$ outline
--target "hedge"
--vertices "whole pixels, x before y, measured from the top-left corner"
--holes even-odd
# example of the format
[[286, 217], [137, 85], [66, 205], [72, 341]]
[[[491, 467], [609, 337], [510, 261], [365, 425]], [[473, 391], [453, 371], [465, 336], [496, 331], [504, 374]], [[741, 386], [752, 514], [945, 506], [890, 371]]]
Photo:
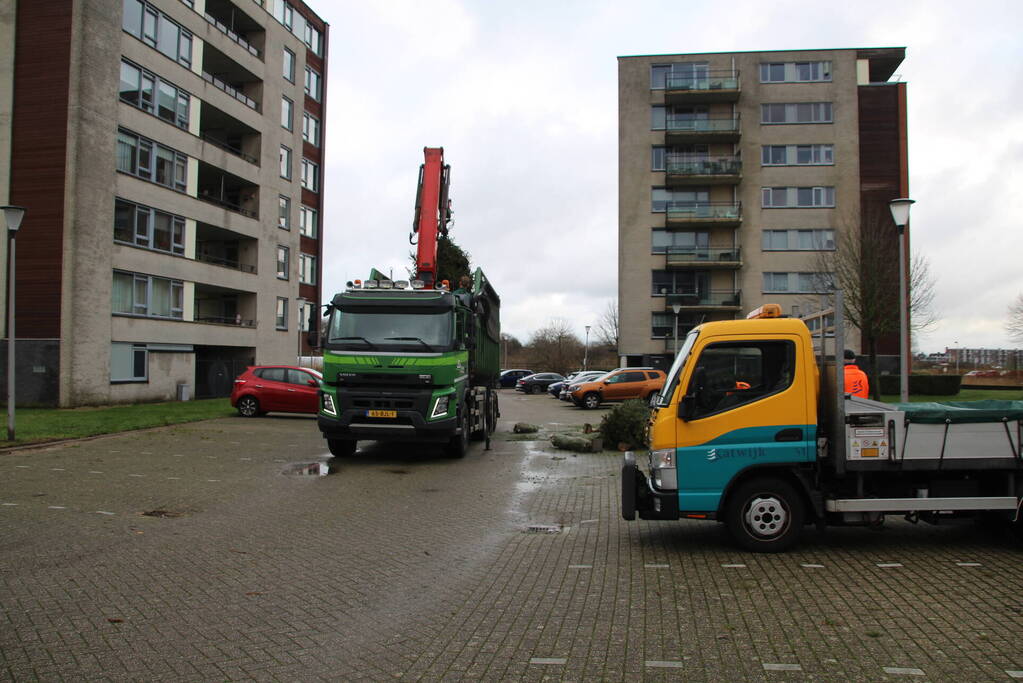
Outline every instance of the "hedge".
[[[919, 395], [951, 396], [959, 394], [962, 378], [958, 375], [909, 375], [909, 394]], [[896, 395], [900, 393], [900, 377], [896, 375], [881, 375], [880, 380], [880, 393], [887, 395]]]

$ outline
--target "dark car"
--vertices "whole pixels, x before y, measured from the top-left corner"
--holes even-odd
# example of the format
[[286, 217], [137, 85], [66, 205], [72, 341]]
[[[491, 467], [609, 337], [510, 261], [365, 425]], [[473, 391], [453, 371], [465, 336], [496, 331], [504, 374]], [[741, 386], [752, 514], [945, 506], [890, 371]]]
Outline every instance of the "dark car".
[[564, 381], [564, 377], [557, 373], [538, 373], [519, 379], [516, 383], [516, 391], [521, 391], [525, 393], [538, 394], [545, 392], [550, 384], [560, 381]]
[[249, 366], [234, 382], [231, 403], [243, 417], [255, 417], [271, 411], [281, 412], [317, 414], [319, 406], [318, 394], [323, 376], [314, 369], [291, 366], [268, 366]]
[[534, 374], [533, 371], [525, 369], [508, 369], [502, 371], [499, 377], [499, 385], [503, 388], [514, 387], [518, 379]]

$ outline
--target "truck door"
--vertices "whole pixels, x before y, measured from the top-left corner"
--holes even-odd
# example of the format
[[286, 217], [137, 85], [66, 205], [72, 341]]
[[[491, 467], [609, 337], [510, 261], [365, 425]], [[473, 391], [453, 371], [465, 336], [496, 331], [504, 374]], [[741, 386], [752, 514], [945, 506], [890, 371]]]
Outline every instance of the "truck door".
[[767, 464], [806, 462], [816, 457], [816, 428], [810, 421], [807, 398], [807, 374], [796, 362], [799, 339], [794, 336], [780, 336], [770, 339], [708, 339], [701, 347], [688, 379], [677, 429], [678, 480], [681, 511], [716, 512], [723, 493], [734, 476], [742, 470]]
[[604, 400], [616, 401], [639, 397], [642, 391], [642, 386], [646, 378], [645, 374], [641, 371], [626, 371], [613, 376], [606, 381], [603, 393]]

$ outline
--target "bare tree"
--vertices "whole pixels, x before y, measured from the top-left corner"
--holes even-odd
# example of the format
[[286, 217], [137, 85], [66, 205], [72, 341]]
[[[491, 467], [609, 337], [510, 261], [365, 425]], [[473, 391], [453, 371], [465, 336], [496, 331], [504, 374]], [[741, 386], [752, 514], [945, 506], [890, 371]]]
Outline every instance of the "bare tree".
[[[825, 280], [819, 290], [842, 289], [844, 294], [844, 316], [848, 323], [859, 329], [867, 344], [867, 354], [870, 359], [871, 395], [879, 397], [877, 345], [882, 338], [900, 333], [899, 310], [900, 289], [898, 255], [898, 234], [886, 203], [874, 202], [865, 206], [859, 224], [848, 220], [839, 228], [834, 252], [821, 252], [817, 265], [818, 276]], [[908, 277], [908, 303], [911, 329], [921, 331], [933, 326], [937, 319], [933, 311], [934, 283], [926, 258], [918, 254], [911, 259]]]
[[571, 330], [571, 326], [563, 319], [551, 319], [547, 325], [535, 332], [526, 348], [531, 365], [535, 370], [554, 372], [564, 374], [581, 366], [584, 353], [584, 344]]
[[1008, 311], [1008, 318], [1005, 324], [1005, 329], [1010, 339], [1016, 342], [1023, 342], [1023, 292], [1017, 296], [1017, 297], [1010, 305]]
[[608, 302], [604, 310], [595, 325], [595, 336], [598, 341], [609, 348], [617, 351], [619, 339], [619, 314], [617, 302], [612, 300]]

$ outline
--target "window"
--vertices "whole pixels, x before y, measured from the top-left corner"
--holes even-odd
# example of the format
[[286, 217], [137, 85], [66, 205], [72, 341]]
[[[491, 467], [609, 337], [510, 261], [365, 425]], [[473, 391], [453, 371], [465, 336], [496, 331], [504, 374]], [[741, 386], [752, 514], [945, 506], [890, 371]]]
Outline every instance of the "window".
[[694, 369], [686, 394], [694, 397], [692, 420], [730, 410], [780, 393], [791, 387], [796, 366], [794, 344], [789, 341], [739, 341], [710, 344], [702, 351]]
[[311, 255], [304, 254], [300, 254], [300, 283], [305, 284], [315, 285], [317, 273], [316, 270], [316, 257]]
[[696, 205], [709, 203], [709, 189], [674, 190], [663, 188], [652, 188], [651, 199], [651, 212], [664, 212], [669, 209], [698, 206]]
[[111, 346], [110, 359], [110, 382], [145, 382], [148, 378], [148, 350], [145, 344], [136, 344], [112, 342]]
[[320, 101], [321, 97], [321, 76], [317, 71], [306, 65], [305, 72], [305, 93], [316, 101]]
[[178, 191], [185, 192], [187, 185], [187, 159], [186, 155], [120, 128], [118, 135], [117, 148], [117, 170], [157, 183]]
[[291, 32], [293, 25], [293, 9], [291, 5], [281, 0], [275, 3], [273, 14], [274, 18]]
[[680, 106], [668, 107], [661, 105], [653, 105], [651, 109], [651, 130], [693, 130], [699, 125], [693, 122], [705, 121], [709, 118], [708, 109], [704, 106]]
[[282, 145], [280, 149], [280, 177], [290, 180], [292, 177], [292, 152], [290, 148]]
[[276, 297], [276, 305], [275, 328], [278, 330], [288, 330], [288, 299], [285, 297]]
[[295, 67], [296, 61], [295, 54], [287, 48], [283, 48], [283, 77], [291, 83], [295, 83]]
[[811, 103], [774, 103], [761, 105], [761, 123], [766, 124], [832, 123], [832, 102], [813, 102]]
[[191, 67], [192, 34], [154, 7], [139, 0], [123, 0], [122, 26], [124, 30], [174, 60], [187, 67]]
[[832, 165], [834, 161], [833, 144], [811, 144], [809, 145], [766, 145], [762, 147], [762, 165]]
[[306, 20], [303, 35], [303, 39], [308, 48], [314, 53], [319, 56], [322, 56], [322, 34], [316, 29]]
[[831, 81], [831, 61], [807, 61], [805, 62], [767, 63], [760, 63], [760, 79], [762, 83], [799, 82], [822, 82]]
[[319, 119], [305, 111], [303, 114], [303, 140], [315, 146], [319, 147], [320, 125]]
[[286, 246], [278, 245], [277, 250], [277, 257], [276, 270], [277, 278], [286, 280], [290, 278], [289, 270], [290, 249]]
[[318, 213], [316, 209], [304, 205], [300, 207], [300, 234], [305, 237], [316, 238], [318, 234]]
[[144, 206], [132, 203], [118, 198], [115, 203], [114, 241], [139, 247], [181, 255], [185, 253], [185, 218]]
[[652, 275], [652, 296], [681, 295], [694, 295], [702, 298], [709, 290], [709, 273], [700, 271], [685, 271], [653, 270]]
[[285, 230], [290, 230], [290, 212], [291, 198], [280, 194], [279, 199], [279, 227]]
[[762, 207], [767, 208], [814, 208], [818, 207], [833, 208], [835, 204], [835, 198], [834, 187], [764, 187], [762, 191]]
[[113, 271], [112, 312], [116, 314], [164, 318], [183, 319], [183, 282], [149, 275], [120, 271]]
[[651, 65], [651, 89], [663, 89], [667, 87], [692, 87], [696, 84], [706, 81], [709, 74], [707, 62], [682, 62], [664, 65]]
[[318, 165], [308, 159], [302, 158], [301, 183], [302, 187], [313, 192], [318, 192], [319, 182], [319, 172]]
[[[676, 316], [671, 312], [656, 312], [651, 314], [651, 338], [670, 339], [674, 337], [675, 332]], [[698, 313], [680, 312], [677, 323], [679, 341], [683, 340], [690, 330], [703, 321], [704, 314]]]
[[653, 229], [652, 234], [652, 253], [664, 253], [688, 250], [704, 250], [708, 248], [709, 232], [675, 232], [662, 229]]
[[282, 97], [281, 112], [281, 126], [289, 131], [293, 130], [293, 120], [294, 106], [292, 101], [286, 97]]
[[793, 293], [810, 294], [825, 293], [831, 290], [832, 273], [807, 272], [763, 272], [763, 293]]
[[762, 247], [764, 251], [781, 250], [801, 250], [818, 251], [835, 249], [834, 230], [826, 229], [794, 229], [790, 230], [763, 230]]
[[299, 330], [303, 332], [307, 332], [313, 329], [313, 317], [316, 310], [316, 306], [314, 302], [307, 302], [301, 304], [301, 307], [299, 313]]

